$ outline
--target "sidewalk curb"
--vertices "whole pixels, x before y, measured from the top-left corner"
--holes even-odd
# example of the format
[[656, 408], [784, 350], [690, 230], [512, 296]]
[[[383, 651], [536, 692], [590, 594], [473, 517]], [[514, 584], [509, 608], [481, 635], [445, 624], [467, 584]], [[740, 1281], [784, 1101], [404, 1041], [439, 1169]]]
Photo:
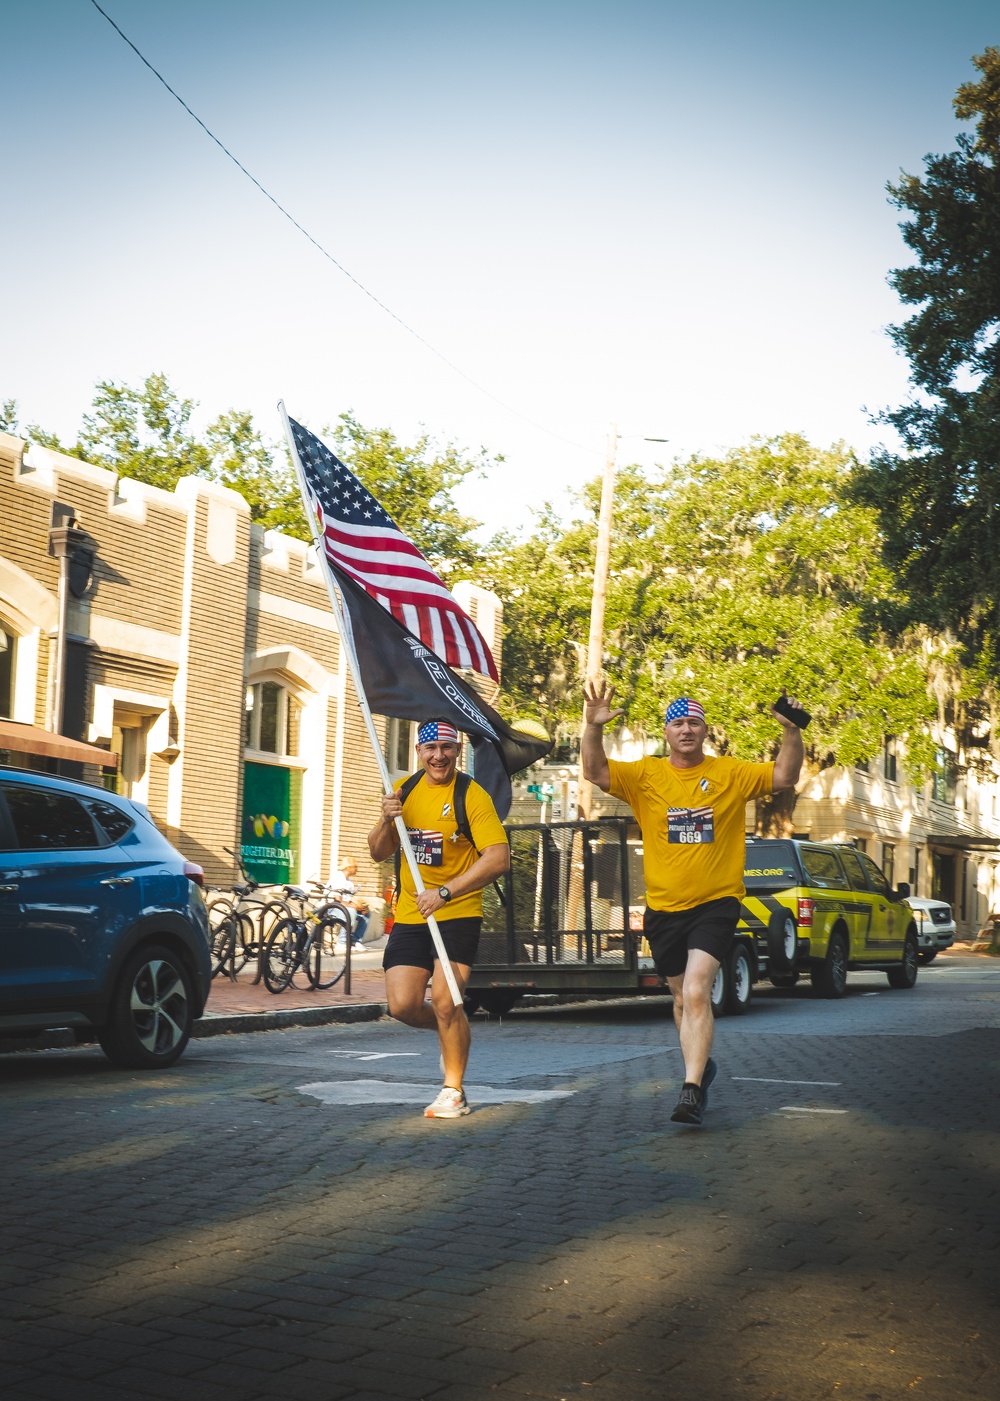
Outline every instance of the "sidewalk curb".
[[195, 1021], [192, 1030], [192, 1039], [201, 1039], [232, 1033], [241, 1033], [330, 1024], [375, 1021], [388, 1015], [388, 1006], [383, 1003], [365, 1003], [343, 1006], [329, 1006], [270, 1011], [261, 1013], [207, 1014]]

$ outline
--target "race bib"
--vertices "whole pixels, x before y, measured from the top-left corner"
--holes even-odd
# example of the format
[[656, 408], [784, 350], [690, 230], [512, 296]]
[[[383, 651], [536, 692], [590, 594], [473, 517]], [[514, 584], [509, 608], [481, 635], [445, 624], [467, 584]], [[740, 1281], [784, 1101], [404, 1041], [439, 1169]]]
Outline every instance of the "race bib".
[[414, 851], [415, 858], [418, 865], [433, 867], [440, 867], [443, 862], [443, 834], [439, 831], [407, 828], [407, 832]]
[[711, 806], [696, 809], [668, 808], [668, 842], [682, 844], [714, 843], [714, 814]]

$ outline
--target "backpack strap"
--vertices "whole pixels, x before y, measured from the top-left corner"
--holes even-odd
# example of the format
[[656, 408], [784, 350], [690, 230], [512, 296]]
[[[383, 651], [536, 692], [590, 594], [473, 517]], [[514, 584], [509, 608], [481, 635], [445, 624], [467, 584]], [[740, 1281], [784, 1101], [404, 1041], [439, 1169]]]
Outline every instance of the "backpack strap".
[[[457, 771], [455, 780], [454, 799], [456, 823], [458, 830], [471, 844], [479, 857], [481, 853], [473, 838], [467, 814], [467, 795], [470, 784], [473, 780], [469, 774], [463, 771]], [[498, 881], [491, 882], [502, 906], [506, 906], [506, 899], [503, 889]]]

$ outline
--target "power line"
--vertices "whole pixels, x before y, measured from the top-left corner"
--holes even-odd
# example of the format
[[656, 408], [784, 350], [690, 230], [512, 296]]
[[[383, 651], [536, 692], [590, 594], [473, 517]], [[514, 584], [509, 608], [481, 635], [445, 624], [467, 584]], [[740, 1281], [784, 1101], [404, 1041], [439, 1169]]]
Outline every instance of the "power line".
[[381, 300], [328, 251], [260, 181], [256, 178], [167, 81], [97, 0], [90, 0], [93, 5], [144, 65], [224, 154], [272, 205], [312, 244], [314, 248], [386, 314], [452, 371], [505, 410], [546, 435], [586, 452], [596, 451], [578, 443], [539, 423], [498, 397], [453, 362]]

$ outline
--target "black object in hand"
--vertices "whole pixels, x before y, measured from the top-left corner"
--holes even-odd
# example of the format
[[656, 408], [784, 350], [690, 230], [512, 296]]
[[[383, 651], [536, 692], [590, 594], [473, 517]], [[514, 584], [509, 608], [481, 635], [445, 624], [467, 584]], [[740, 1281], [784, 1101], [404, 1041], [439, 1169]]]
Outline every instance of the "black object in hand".
[[793, 707], [786, 696], [782, 695], [774, 702], [774, 708], [780, 715], [789, 720], [802, 729], [806, 728], [810, 722], [812, 716], [801, 707]]

